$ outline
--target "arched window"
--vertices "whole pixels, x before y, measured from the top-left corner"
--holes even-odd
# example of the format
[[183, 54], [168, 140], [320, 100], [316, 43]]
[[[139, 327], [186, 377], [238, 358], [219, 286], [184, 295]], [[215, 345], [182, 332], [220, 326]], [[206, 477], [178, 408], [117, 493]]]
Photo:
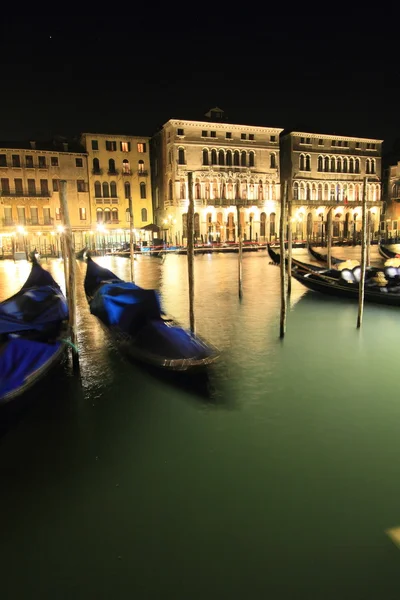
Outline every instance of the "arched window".
[[112, 198], [117, 198], [117, 188], [116, 183], [117, 182], [114, 181], [110, 182], [110, 193]]
[[247, 200], [247, 180], [244, 180], [242, 185], [242, 189], [241, 198], [245, 200], [246, 198]]
[[359, 201], [360, 199], [360, 191], [359, 186], [357, 183], [355, 186], [355, 201]]
[[264, 196], [263, 191], [263, 184], [261, 180], [259, 180], [258, 187], [258, 198], [259, 202], [262, 202], [264, 198], [262, 197]]
[[354, 199], [354, 186], [351, 184], [350, 183], [348, 190], [348, 199], [349, 201], [353, 201]]
[[99, 160], [98, 158], [94, 158], [93, 161], [93, 173], [96, 174], [100, 174], [100, 167]]
[[159, 208], [159, 189], [160, 188], [156, 187], [155, 192], [155, 204], [156, 208]]
[[366, 159], [366, 174], [369, 174], [370, 172], [370, 160], [368, 159]]
[[324, 189], [324, 200], [329, 200], [329, 188], [328, 184], [325, 184]]
[[304, 200], [305, 198], [305, 188], [304, 183], [300, 183], [299, 192], [299, 198], [300, 200]]
[[311, 200], [311, 189], [310, 184], [307, 184], [306, 187], [306, 200]]
[[168, 185], [168, 199], [171, 200], [173, 199], [173, 186], [172, 181], [170, 178]]
[[376, 172], [376, 163], [375, 159], [371, 159], [371, 174], [375, 174]]
[[218, 184], [216, 179], [214, 179], [213, 182], [213, 190], [212, 188], [213, 193], [213, 197], [214, 199], [218, 199], [219, 197]]
[[131, 195], [131, 187], [129, 182], [125, 182], [124, 186], [125, 196], [126, 200], [127, 198], [128, 200]]
[[354, 173], [354, 159], [351, 157], [349, 160], [349, 171], [350, 173]]
[[221, 183], [221, 197], [222, 199], [226, 199], [226, 185], [224, 179]]
[[205, 199], [210, 199], [210, 183], [208, 179], [205, 182]]
[[315, 184], [312, 184], [311, 195], [311, 199], [314, 200], [312, 201], [317, 200], [317, 189]]
[[270, 167], [271, 169], [275, 169], [277, 165], [276, 164], [276, 155], [275, 153], [271, 153], [270, 156]]
[[252, 150], [249, 154], [249, 167], [254, 167], [255, 163], [255, 155], [253, 151]]
[[348, 159], [345, 157], [343, 160], [343, 173], [347, 173], [348, 171]]
[[299, 187], [297, 182], [296, 181], [293, 185], [293, 198], [294, 200], [298, 200], [299, 198]]
[[335, 201], [335, 188], [334, 184], [331, 184], [330, 191], [330, 201], [333, 202]]
[[318, 184], [317, 198], [319, 202], [323, 200], [323, 191], [322, 184]]
[[243, 151], [241, 153], [241, 166], [246, 166], [247, 164], [247, 158], [246, 153], [247, 152]]
[[212, 149], [211, 152], [211, 161], [212, 165], [216, 165], [217, 163], [217, 153], [216, 149]]
[[223, 150], [219, 150], [218, 157], [218, 164], [222, 166], [224, 166], [225, 162], [225, 155]]
[[125, 159], [123, 161], [123, 166], [122, 164], [123, 169], [123, 173], [128, 174], [130, 173], [130, 167], [129, 160]]
[[324, 162], [324, 170], [325, 172], [329, 172], [329, 158], [327, 157], [325, 157]]
[[185, 214], [182, 214], [182, 236], [183, 238], [187, 238], [187, 217], [188, 217], [187, 213], [183, 213]]
[[103, 210], [101, 208], [97, 208], [96, 213], [96, 217], [97, 223], [102, 223], [103, 221]]
[[201, 194], [201, 189], [199, 179], [196, 179], [195, 186], [195, 199], [200, 200]]
[[228, 166], [232, 166], [232, 151], [230, 150], [229, 149], [226, 153], [226, 165]]
[[323, 171], [323, 160], [322, 156], [319, 156], [318, 159], [318, 171], [321, 172]]
[[183, 165], [185, 164], [185, 152], [184, 148], [179, 148], [178, 151], [178, 164]]
[[300, 156], [300, 160], [299, 167], [301, 171], [304, 171], [305, 169], [305, 157], [302, 153]]
[[307, 171], [311, 171], [311, 159], [310, 155], [306, 155], [306, 161], [305, 170]]
[[104, 222], [109, 223], [111, 220], [111, 210], [109, 208], [105, 208], [104, 211]]
[[235, 189], [235, 199], [240, 199], [240, 180], [236, 180]]
[[109, 173], [115, 173], [116, 169], [115, 168], [115, 160], [113, 159], [109, 159]]
[[203, 149], [203, 165], [208, 166], [209, 164], [209, 154], [207, 149]]
[[109, 198], [110, 194], [109, 193], [109, 186], [108, 182], [103, 182], [102, 186], [103, 190], [103, 197], [105, 198]]
[[126, 208], [125, 212], [126, 218], [126, 222], [129, 223], [130, 221], [130, 215], [129, 208]]
[[101, 183], [98, 181], [97, 180], [94, 184], [95, 196], [95, 198], [101, 198], [102, 196], [101, 187]]
[[141, 218], [142, 222], [146, 222], [148, 220], [147, 215], [147, 210], [146, 208], [142, 208], [141, 211]]
[[196, 238], [200, 237], [200, 218], [198, 213], [195, 213], [194, 216], [194, 237]]
[[239, 151], [235, 150], [233, 156], [233, 162], [234, 166], [239, 166], [240, 162], [240, 160]]
[[342, 161], [340, 157], [338, 157], [337, 160], [336, 167], [336, 171], [339, 173], [343, 172], [342, 171]]
[[356, 158], [355, 161], [355, 173], [360, 173], [360, 162], [359, 158]]
[[118, 216], [118, 209], [113, 207], [111, 215], [112, 216], [112, 220], [114, 223], [119, 221]]
[[330, 170], [331, 172], [335, 172], [335, 158], [333, 157], [331, 157], [330, 162]]
[[184, 179], [181, 179], [180, 182], [180, 199], [185, 199], [186, 197], [186, 184]]
[[172, 152], [173, 151], [169, 150], [168, 155], [168, 164], [171, 165], [172, 163]]
[[275, 234], [275, 217], [276, 217], [275, 213], [271, 213], [270, 216], [270, 236], [276, 235]]
[[138, 171], [139, 173], [143, 173], [144, 171], [144, 162], [143, 160], [139, 160], [138, 163]]
[[146, 199], [147, 195], [146, 190], [146, 183], [142, 182], [140, 184], [140, 198], [142, 199]]
[[266, 234], [266, 213], [264, 212], [263, 211], [260, 215], [260, 236], [261, 238], [265, 238]]

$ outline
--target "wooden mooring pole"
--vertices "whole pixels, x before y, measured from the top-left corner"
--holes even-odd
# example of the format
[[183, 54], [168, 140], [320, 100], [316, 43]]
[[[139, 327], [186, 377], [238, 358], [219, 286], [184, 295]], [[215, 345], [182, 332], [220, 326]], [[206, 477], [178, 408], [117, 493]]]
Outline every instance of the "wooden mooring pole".
[[362, 228], [361, 251], [361, 274], [359, 286], [359, 302], [357, 324], [357, 328], [361, 327], [363, 317], [364, 299], [365, 278], [366, 266], [366, 249], [367, 243], [366, 239], [367, 235], [367, 209], [366, 205], [367, 197], [367, 184], [369, 178], [365, 177], [363, 187], [362, 212]]
[[287, 269], [287, 293], [290, 298], [291, 292], [291, 282], [292, 260], [292, 203], [289, 197], [288, 188], [286, 185], [286, 198], [283, 200], [286, 202], [287, 210], [287, 232], [288, 246]]
[[241, 206], [237, 205], [237, 222], [238, 240], [239, 244], [238, 253], [238, 291], [239, 299], [242, 299], [243, 295], [242, 282], [243, 274], [242, 251], [242, 230], [240, 217], [241, 217], [240, 207]]
[[133, 215], [132, 198], [133, 197], [129, 196], [129, 210], [130, 244], [130, 279], [133, 284], [135, 279], [134, 274], [134, 244], [133, 221]]
[[331, 207], [328, 211], [327, 218], [327, 261], [328, 269], [332, 269], [332, 256], [331, 252], [332, 242], [332, 209]]
[[280, 338], [284, 337], [286, 330], [287, 303], [285, 257], [285, 248], [286, 212], [287, 182], [285, 182], [284, 185], [283, 195], [281, 189], [281, 204], [280, 227], [279, 238], [280, 236], [280, 274], [281, 300], [280, 323]]
[[371, 227], [372, 221], [371, 216], [371, 212], [369, 209], [367, 212], [367, 231], [366, 252], [366, 267], [370, 267], [370, 254], [371, 234]]
[[194, 211], [193, 188], [193, 173], [188, 171], [188, 186], [189, 204], [187, 218], [187, 250], [188, 272], [189, 302], [189, 308], [190, 328], [192, 335], [195, 335], [195, 326], [194, 303]]
[[73, 245], [72, 231], [69, 216], [67, 197], [67, 182], [64, 180], [60, 180], [60, 204], [64, 230], [63, 233], [63, 240], [64, 260], [67, 264], [68, 282], [68, 286], [66, 281], [67, 296], [69, 311], [69, 315], [70, 333], [72, 345], [73, 369], [79, 370], [79, 362], [76, 317], [76, 264], [75, 253]]

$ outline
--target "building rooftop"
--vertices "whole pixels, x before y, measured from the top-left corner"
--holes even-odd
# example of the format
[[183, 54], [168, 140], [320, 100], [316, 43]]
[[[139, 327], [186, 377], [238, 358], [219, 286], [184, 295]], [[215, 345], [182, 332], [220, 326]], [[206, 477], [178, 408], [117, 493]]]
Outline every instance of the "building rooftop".
[[86, 150], [80, 143], [75, 140], [70, 140], [62, 138], [55, 139], [47, 141], [33, 140], [27, 141], [23, 140], [13, 141], [4, 141], [0, 140], [0, 149], [7, 149], [39, 151], [78, 153], [86, 154]]
[[311, 137], [331, 140], [333, 139], [353, 141], [369, 142], [378, 143], [383, 143], [384, 140], [372, 138], [358, 137], [357, 136], [339, 135], [334, 133], [330, 134], [326, 134], [317, 132], [307, 131], [284, 130], [281, 135], [281, 137], [293, 136], [293, 135], [305, 137]]

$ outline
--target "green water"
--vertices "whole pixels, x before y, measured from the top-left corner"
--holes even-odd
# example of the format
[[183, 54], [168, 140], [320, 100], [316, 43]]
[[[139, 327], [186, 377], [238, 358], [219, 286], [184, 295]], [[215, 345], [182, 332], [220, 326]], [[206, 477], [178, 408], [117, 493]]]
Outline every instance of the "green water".
[[[79, 317], [82, 387], [73, 379], [67, 366], [21, 413], [0, 439], [1, 587], [3, 598], [79, 599], [237, 599], [378, 600], [397, 599], [400, 552], [384, 533], [387, 528], [400, 526], [400, 402], [398, 384], [399, 311], [395, 308], [366, 305], [362, 331], [356, 330], [357, 304], [333, 300], [307, 291], [294, 280], [287, 335], [282, 344], [279, 339], [279, 270], [270, 264], [266, 253], [244, 255], [244, 300], [237, 300], [237, 256], [195, 257], [197, 331], [221, 349], [222, 357], [210, 374], [209, 397], [168, 384], [121, 357], [87, 308], [81, 287], [86, 265], [78, 263]], [[146, 257], [135, 263], [137, 284], [160, 289], [165, 309], [187, 326], [188, 320], [186, 257], [168, 256], [165, 261]], [[17, 290], [29, 271], [27, 263], [0, 262], [0, 299]], [[128, 260], [103, 258], [98, 261], [128, 279]], [[61, 283], [63, 266], [55, 260], [46, 266]], [[357, 250], [338, 249], [335, 255], [354, 254]], [[295, 252], [306, 260], [304, 250]]]

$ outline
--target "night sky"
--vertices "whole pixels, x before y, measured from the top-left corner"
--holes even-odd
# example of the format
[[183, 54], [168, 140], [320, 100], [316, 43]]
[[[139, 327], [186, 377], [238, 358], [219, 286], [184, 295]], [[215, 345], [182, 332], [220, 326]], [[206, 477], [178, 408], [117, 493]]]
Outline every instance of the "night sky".
[[[0, 115], [0, 139], [45, 138], [55, 135], [73, 136], [83, 131], [152, 135], [169, 118], [202, 119], [207, 110], [216, 105], [223, 108], [230, 122], [300, 129], [315, 132], [368, 136], [385, 139], [389, 148], [400, 135], [400, 65], [397, 34], [398, 10], [386, 8], [380, 13], [364, 4], [326, 3], [319, 9], [303, 3], [310, 13], [291, 12], [288, 3], [270, 13], [268, 4], [263, 5], [266, 14], [254, 17], [245, 9], [226, 4], [169, 5], [172, 12], [160, 11], [154, 5], [137, 3], [128, 10], [126, 5], [109, 3], [105, 10], [99, 2], [92, 15], [78, 13], [57, 15], [53, 4], [45, 14], [2, 14], [2, 31]], [[334, 14], [327, 15], [329, 5]]]

